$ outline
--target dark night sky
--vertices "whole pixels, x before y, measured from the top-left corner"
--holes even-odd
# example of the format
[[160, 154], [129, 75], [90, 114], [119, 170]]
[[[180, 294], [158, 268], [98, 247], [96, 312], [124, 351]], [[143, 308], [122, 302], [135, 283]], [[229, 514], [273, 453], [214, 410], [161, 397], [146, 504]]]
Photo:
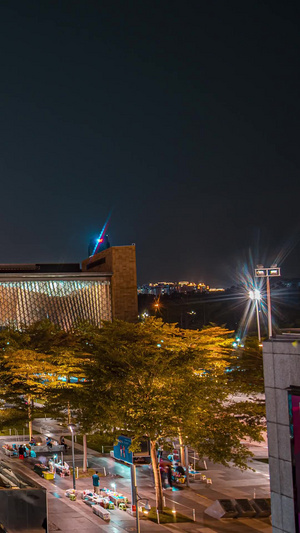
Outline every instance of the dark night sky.
[[214, 284], [233, 284], [236, 266], [247, 257], [249, 248], [253, 251], [255, 261], [271, 263], [280, 249], [293, 249], [281, 266], [284, 276], [300, 276], [299, 212], [300, 170], [299, 129], [300, 120], [299, 75], [300, 39], [298, 2], [260, 2], [183, 0], [119, 1], [113, 0], [49, 1], [1, 1], [0, 14], [1, 174], [0, 262], [77, 262], [86, 257], [89, 237], [99, 232], [111, 208], [113, 212], [108, 234], [113, 245], [137, 243], [138, 281], [186, 279]]

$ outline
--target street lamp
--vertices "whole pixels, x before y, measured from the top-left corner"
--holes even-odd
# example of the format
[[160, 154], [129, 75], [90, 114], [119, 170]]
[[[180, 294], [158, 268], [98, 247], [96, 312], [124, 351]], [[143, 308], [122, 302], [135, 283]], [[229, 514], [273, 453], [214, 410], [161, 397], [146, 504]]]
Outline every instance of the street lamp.
[[[145, 500], [144, 509], [144, 514], [148, 514], [151, 509], [151, 505], [149, 504], [149, 500], [147, 499]], [[143, 503], [142, 498], [139, 498], [138, 496], [138, 503], [142, 504]]]
[[[139, 508], [139, 504], [143, 499], [138, 494], [137, 484], [136, 477], [136, 466], [132, 463], [130, 464], [131, 470], [131, 477], [132, 499], [132, 511], [133, 513], [135, 508], [136, 516], [136, 533], [140, 533], [140, 529]], [[144, 514], [148, 514], [151, 509], [148, 499], [146, 499], [145, 508]]]
[[258, 302], [261, 298], [261, 295], [259, 289], [249, 290], [249, 298], [255, 302], [256, 312], [257, 322], [258, 336], [259, 344], [261, 344], [261, 340], [260, 323], [259, 315]]
[[270, 283], [269, 278], [272, 277], [278, 277], [281, 275], [280, 268], [278, 268], [276, 264], [275, 264], [270, 267], [271, 268], [266, 268], [259, 264], [255, 270], [255, 277], [266, 278], [267, 282], [267, 296], [268, 318], [268, 324], [269, 338], [273, 337], [272, 336], [272, 327], [271, 308], [271, 304]]
[[72, 455], [73, 473], [73, 488], [75, 491], [75, 464], [74, 447], [74, 435], [75, 425], [71, 424], [69, 424], [68, 427], [70, 429], [72, 441]]

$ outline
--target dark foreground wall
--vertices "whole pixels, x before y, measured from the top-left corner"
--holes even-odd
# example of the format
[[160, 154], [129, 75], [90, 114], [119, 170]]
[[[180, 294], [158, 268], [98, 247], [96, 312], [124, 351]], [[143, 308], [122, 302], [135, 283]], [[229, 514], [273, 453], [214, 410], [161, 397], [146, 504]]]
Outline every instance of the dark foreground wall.
[[[46, 519], [47, 521], [47, 497], [46, 490], [18, 471], [12, 470], [10, 466], [7, 466], [8, 470], [3, 467], [4, 462], [0, 462], [0, 479], [2, 487], [0, 487], [0, 524], [6, 529], [7, 533], [13, 532], [40, 533], [47, 531]], [[7, 486], [12, 484], [11, 489]]]
[[263, 352], [267, 424], [268, 434], [269, 462], [273, 533], [300, 533], [300, 406], [300, 334], [294, 334], [278, 335], [264, 343]]

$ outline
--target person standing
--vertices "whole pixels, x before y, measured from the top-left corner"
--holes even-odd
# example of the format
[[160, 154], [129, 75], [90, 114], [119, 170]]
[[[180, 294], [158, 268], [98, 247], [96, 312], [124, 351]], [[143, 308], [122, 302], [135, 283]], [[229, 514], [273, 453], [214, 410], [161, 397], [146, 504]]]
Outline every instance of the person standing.
[[65, 442], [64, 436], [61, 436], [60, 439], [60, 445], [63, 445], [64, 446], [64, 450], [66, 453], [67, 449], [67, 446]]
[[167, 473], [168, 483], [171, 488], [173, 487], [172, 473], [172, 469], [171, 465], [168, 465], [167, 469]]
[[161, 479], [162, 489], [164, 489], [166, 488], [167, 478], [167, 473], [165, 467], [161, 464], [159, 468], [160, 469], [160, 473]]
[[24, 458], [25, 449], [22, 444], [19, 447], [19, 458], [23, 460]]
[[98, 495], [100, 490], [100, 479], [98, 473], [98, 471], [96, 471], [94, 475], [93, 473], [92, 479], [93, 483], [94, 493]]

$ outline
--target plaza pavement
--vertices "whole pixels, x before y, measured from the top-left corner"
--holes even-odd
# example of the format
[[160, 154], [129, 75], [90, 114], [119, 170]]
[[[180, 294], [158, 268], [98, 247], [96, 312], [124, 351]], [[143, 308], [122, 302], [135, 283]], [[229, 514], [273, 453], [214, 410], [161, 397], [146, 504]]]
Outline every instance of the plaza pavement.
[[[199, 482], [191, 483], [190, 488], [183, 488], [179, 490], [164, 490], [166, 505], [192, 518], [194, 508], [196, 515], [196, 522], [160, 525], [147, 521], [141, 520], [141, 533], [163, 533], [180, 531], [190, 533], [271, 533], [270, 519], [226, 519], [216, 520], [204, 514], [204, 510], [218, 498], [236, 498], [269, 497], [269, 484], [268, 465], [258, 461], [252, 461], [251, 466], [255, 471], [241, 471], [235, 467], [227, 468], [207, 462], [208, 469], [205, 473], [212, 481], [212, 486]], [[36, 460], [28, 459], [22, 463], [16, 458], [9, 461], [19, 468], [25, 469], [27, 474], [47, 489], [48, 495], [48, 529], [49, 533], [59, 532], [64, 533], [96, 533], [100, 532], [115, 533], [123, 533], [136, 531], [135, 519], [126, 512], [118, 510], [111, 512], [111, 520], [108, 525], [100, 518], [93, 514], [91, 508], [84, 504], [82, 500], [78, 498], [76, 502], [71, 502], [65, 495], [65, 489], [72, 487], [72, 477], [62, 478], [57, 476], [53, 482], [42, 479], [32, 470]], [[110, 458], [88, 449], [88, 456], [89, 466], [103, 472], [105, 467], [107, 477], [101, 477], [101, 485], [110, 487], [112, 483], [116, 483], [116, 489], [131, 499], [130, 470], [126, 465], [117, 462]], [[151, 506], [155, 506], [155, 495], [151, 471], [147, 465], [137, 467], [137, 481], [139, 494], [144, 500], [148, 499]], [[91, 478], [85, 479], [79, 478], [76, 482], [76, 487], [80, 490], [93, 487]], [[81, 446], [76, 443], [76, 466], [82, 466]], [[59, 435], [56, 427], [56, 431], [47, 432], [52, 436]], [[67, 455], [64, 459], [71, 463], [71, 456]], [[61, 428], [61, 433], [67, 434]]]

